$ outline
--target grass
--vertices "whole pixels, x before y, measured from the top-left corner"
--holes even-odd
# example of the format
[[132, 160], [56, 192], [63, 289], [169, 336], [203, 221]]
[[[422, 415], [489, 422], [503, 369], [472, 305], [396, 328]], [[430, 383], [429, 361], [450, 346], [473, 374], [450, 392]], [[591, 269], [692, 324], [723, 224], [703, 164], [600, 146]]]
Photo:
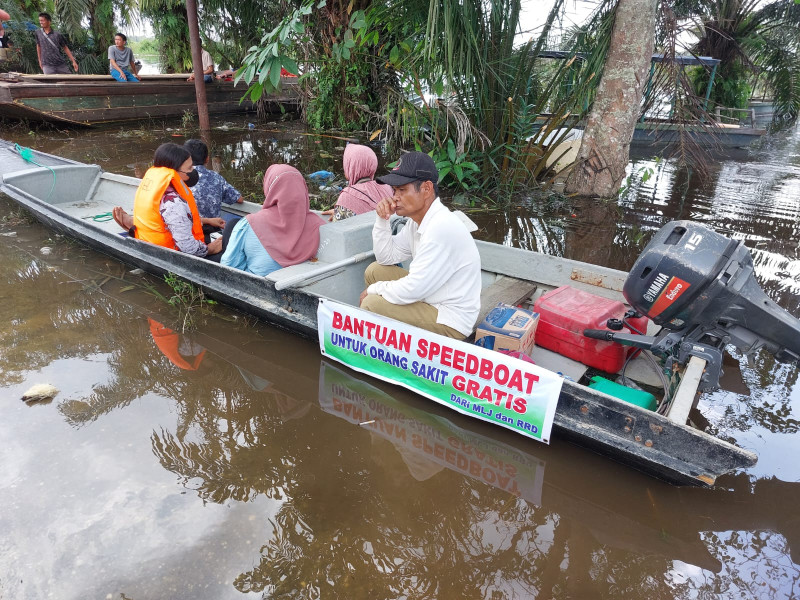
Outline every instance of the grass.
[[36, 219], [32, 213], [21, 207], [17, 207], [12, 209], [0, 219], [0, 224], [11, 227], [16, 227], [22, 225], [30, 225], [35, 223]]
[[206, 298], [202, 289], [188, 282], [178, 278], [175, 274], [169, 273], [163, 277], [165, 282], [172, 290], [173, 294], [170, 298], [164, 298], [161, 294], [157, 294], [165, 299], [170, 305], [178, 309], [182, 317], [181, 333], [193, 328], [195, 323], [195, 318], [199, 312], [208, 306], [216, 304], [216, 301]]

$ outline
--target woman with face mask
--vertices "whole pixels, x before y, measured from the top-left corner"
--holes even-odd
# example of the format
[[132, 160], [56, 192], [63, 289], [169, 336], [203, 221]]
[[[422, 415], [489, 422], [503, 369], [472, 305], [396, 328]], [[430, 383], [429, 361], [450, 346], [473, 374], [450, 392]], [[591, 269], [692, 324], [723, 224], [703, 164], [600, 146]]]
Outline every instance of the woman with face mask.
[[218, 262], [222, 251], [222, 238], [206, 243], [203, 232], [203, 225], [225, 227], [225, 221], [221, 218], [200, 218], [194, 198], [189, 188], [197, 183], [199, 176], [193, 165], [189, 152], [183, 147], [173, 143], [164, 143], [155, 151], [153, 165], [144, 175], [135, 196], [133, 216], [128, 215], [121, 207], [115, 207], [112, 212], [115, 221], [138, 239]]

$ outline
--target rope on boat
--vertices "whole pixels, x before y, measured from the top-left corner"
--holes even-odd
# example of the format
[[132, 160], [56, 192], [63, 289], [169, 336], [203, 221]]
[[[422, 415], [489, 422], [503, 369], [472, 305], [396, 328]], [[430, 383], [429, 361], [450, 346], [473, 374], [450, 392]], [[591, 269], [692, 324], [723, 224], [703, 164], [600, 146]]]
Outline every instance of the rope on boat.
[[34, 158], [33, 150], [30, 148], [21, 146], [15, 142], [14, 147], [15, 151], [20, 155], [22, 159], [35, 165], [50, 170], [53, 176], [53, 180], [50, 191], [44, 201], [48, 201], [52, 195], [54, 191], [56, 183], [56, 172], [49, 166], [38, 163]]

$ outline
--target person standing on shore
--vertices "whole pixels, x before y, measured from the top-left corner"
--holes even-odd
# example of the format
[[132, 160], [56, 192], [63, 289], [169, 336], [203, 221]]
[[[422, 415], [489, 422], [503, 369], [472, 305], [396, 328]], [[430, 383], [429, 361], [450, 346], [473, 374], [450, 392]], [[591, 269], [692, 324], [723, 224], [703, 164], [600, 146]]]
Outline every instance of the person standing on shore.
[[75, 73], [78, 73], [78, 65], [72, 53], [68, 47], [64, 36], [51, 28], [51, 17], [49, 13], [43, 12], [38, 14], [41, 29], [37, 29], [35, 33], [39, 66], [44, 74], [71, 74], [69, 67], [62, 54], [62, 49], [70, 60]]

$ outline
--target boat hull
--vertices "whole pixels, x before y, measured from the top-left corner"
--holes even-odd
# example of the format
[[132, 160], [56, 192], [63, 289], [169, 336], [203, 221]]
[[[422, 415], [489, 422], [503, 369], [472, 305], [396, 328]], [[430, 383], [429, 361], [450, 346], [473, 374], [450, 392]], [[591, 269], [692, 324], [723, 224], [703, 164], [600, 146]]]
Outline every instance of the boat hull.
[[[116, 82], [109, 76], [76, 76], [50, 80], [27, 78], [17, 82], [0, 81], [0, 117], [85, 126], [119, 121], [179, 117], [187, 113], [196, 114], [197, 108], [194, 84], [187, 81], [185, 76], [144, 76], [141, 83], [124, 84]], [[209, 114], [242, 113], [256, 111], [256, 106], [248, 99], [243, 99], [248, 86], [242, 83], [215, 81], [205, 85]], [[284, 78], [281, 90], [262, 99], [263, 110], [277, 114], [296, 112], [300, 108], [295, 79]]]
[[[24, 189], [47, 191], [51, 171], [41, 168], [18, 170], [20, 165], [10, 160], [0, 160], [3, 183], [0, 189], [52, 229], [79, 240], [88, 246], [155, 274], [172, 273], [204, 289], [209, 296], [273, 324], [312, 339], [317, 337], [317, 309], [320, 298], [332, 298], [314, 286], [277, 290], [275, 282], [198, 258], [125, 237], [86, 218], [78, 218]], [[564, 381], [553, 427], [553, 439], [562, 438], [592, 449], [613, 459], [671, 483], [685, 485], [712, 485], [720, 475], [755, 465], [756, 455], [705, 433], [570, 381]], [[79, 187], [80, 183], [68, 181], [70, 173], [85, 177], [88, 169], [100, 168], [67, 161], [59, 168], [56, 157], [38, 154], [39, 161], [52, 164], [66, 186]], [[357, 263], [333, 272], [326, 285], [333, 286], [360, 280], [366, 264]], [[480, 242], [484, 267], [498, 262], [497, 255], [509, 251], [512, 262], [519, 263], [519, 250]], [[605, 269], [615, 277], [598, 278], [598, 283], [608, 286], [624, 274]], [[564, 272], [574, 280], [578, 272], [572, 261], [565, 261]], [[115, 177], [120, 185], [135, 186], [136, 179]], [[532, 263], [538, 253], [526, 252], [527, 260]], [[540, 255], [544, 262], [561, 259]], [[340, 292], [334, 300], [343, 301]], [[592, 266], [584, 265], [588, 273]]]

